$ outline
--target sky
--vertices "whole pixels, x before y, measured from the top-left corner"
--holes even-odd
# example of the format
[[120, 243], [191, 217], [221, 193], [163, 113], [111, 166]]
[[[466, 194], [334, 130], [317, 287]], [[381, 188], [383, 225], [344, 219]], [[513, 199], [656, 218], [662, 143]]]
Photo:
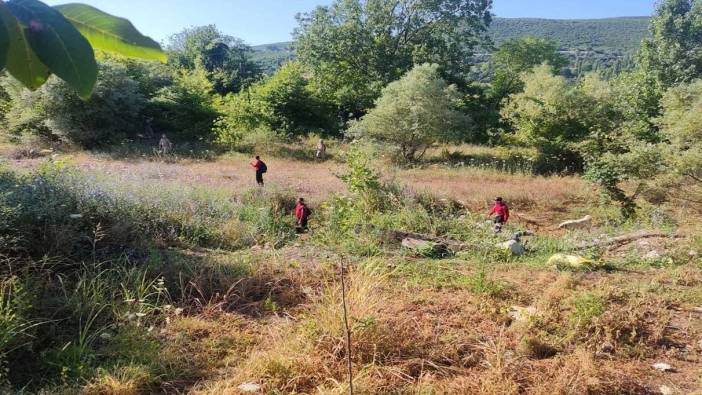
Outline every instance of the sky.
[[[111, 14], [128, 18], [143, 33], [161, 42], [171, 35], [187, 27], [211, 24], [215, 24], [226, 34], [241, 38], [249, 44], [254, 45], [286, 41], [291, 40], [291, 33], [297, 24], [295, 18], [296, 13], [311, 11], [317, 5], [331, 4], [332, 0], [76, 0], [79, 2], [89, 4]], [[493, 13], [500, 17], [529, 17], [573, 19], [578, 18], [596, 18], [620, 16], [636, 16], [651, 15], [653, 8], [654, 0], [494, 0]], [[62, 4], [75, 1], [67, 0], [43, 0], [50, 5]]]

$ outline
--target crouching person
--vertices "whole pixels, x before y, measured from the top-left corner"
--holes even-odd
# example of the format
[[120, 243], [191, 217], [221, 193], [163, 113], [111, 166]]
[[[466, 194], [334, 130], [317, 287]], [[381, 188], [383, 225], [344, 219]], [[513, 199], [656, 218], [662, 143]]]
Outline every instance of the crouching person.
[[508, 206], [506, 205], [501, 197], [497, 197], [495, 200], [495, 204], [490, 211], [489, 215], [494, 215], [494, 221], [495, 227], [494, 229], [495, 233], [501, 233], [503, 226], [508, 222], [510, 214]]
[[297, 225], [296, 227], [297, 233], [305, 233], [308, 229], [308, 219], [311, 214], [311, 210], [309, 208], [306, 204], [304, 198], [299, 198], [295, 210], [295, 216], [297, 220]]

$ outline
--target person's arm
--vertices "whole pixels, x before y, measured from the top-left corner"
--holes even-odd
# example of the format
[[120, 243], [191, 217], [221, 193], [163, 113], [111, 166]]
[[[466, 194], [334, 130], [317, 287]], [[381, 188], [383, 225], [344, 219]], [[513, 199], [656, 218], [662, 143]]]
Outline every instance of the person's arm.
[[510, 215], [509, 209], [506, 205], [504, 209], [504, 219], [506, 223], [509, 219]]
[[497, 213], [497, 206], [493, 206], [489, 212], [488, 215], [492, 215]]

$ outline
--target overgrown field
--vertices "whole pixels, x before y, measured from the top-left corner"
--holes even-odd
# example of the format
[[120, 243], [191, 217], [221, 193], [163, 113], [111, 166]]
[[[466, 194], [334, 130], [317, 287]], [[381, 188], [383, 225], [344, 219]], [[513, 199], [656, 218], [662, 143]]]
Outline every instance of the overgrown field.
[[[600, 202], [596, 191], [577, 177], [537, 177], [530, 174], [527, 162], [502, 152], [471, 147], [431, 151], [425, 167], [398, 169], [364, 150], [340, 146], [331, 150], [333, 160], [315, 162], [279, 151], [271, 153], [265, 189], [251, 188], [253, 177], [243, 154], [230, 154], [209, 160], [144, 158], [120, 159], [86, 153], [48, 158], [5, 161], [0, 169], [0, 258], [3, 264], [0, 291], [0, 346], [4, 392], [87, 394], [185, 393], [212, 394], [263, 393], [343, 393], [348, 391], [347, 360], [351, 358], [356, 393], [536, 393], [694, 393], [702, 388], [702, 266], [698, 254], [702, 248], [702, 234], [694, 218], [680, 214], [681, 205], [643, 205], [636, 217], [622, 221], [618, 208]], [[442, 252], [404, 249], [384, 231], [399, 230], [452, 239], [464, 247]], [[681, 236], [643, 239], [611, 248], [576, 249], [580, 244], [643, 229]], [[494, 196], [504, 195], [516, 215], [503, 234], [495, 235], [486, 213]], [[314, 211], [310, 233], [296, 236], [292, 210], [297, 196], [309, 197]], [[526, 241], [527, 254], [515, 257], [495, 245], [528, 228], [537, 233]], [[596, 262], [582, 267], [552, 267], [547, 260], [556, 253], [575, 254]], [[557, 230], [558, 221], [587, 215], [594, 216], [593, 229]], [[341, 281], [342, 265], [351, 334], [351, 355], [346, 350]], [[659, 371], [652, 364], [667, 363], [673, 370]]]

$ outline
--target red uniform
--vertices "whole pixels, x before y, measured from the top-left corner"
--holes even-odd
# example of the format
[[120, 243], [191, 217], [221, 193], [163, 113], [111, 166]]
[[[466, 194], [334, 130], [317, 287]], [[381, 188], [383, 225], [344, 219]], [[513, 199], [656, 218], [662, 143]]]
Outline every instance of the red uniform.
[[499, 217], [501, 217], [502, 221], [500, 222], [506, 223], [508, 220], [510, 216], [509, 209], [507, 205], [501, 202], [496, 202], [492, 209], [491, 209], [489, 214], [491, 215], [495, 215]]
[[251, 165], [257, 172], [261, 170], [261, 162], [260, 160], [256, 160], [252, 162]]
[[300, 226], [305, 227], [307, 226], [308, 218], [310, 214], [311, 213], [309, 208], [303, 203], [298, 203], [295, 209], [295, 215], [297, 219]]
[[255, 177], [256, 181], [259, 186], [263, 186], [264, 185], [263, 176], [264, 171], [263, 169], [264, 165], [262, 161], [258, 159], [257, 159], [249, 164], [255, 169]]

